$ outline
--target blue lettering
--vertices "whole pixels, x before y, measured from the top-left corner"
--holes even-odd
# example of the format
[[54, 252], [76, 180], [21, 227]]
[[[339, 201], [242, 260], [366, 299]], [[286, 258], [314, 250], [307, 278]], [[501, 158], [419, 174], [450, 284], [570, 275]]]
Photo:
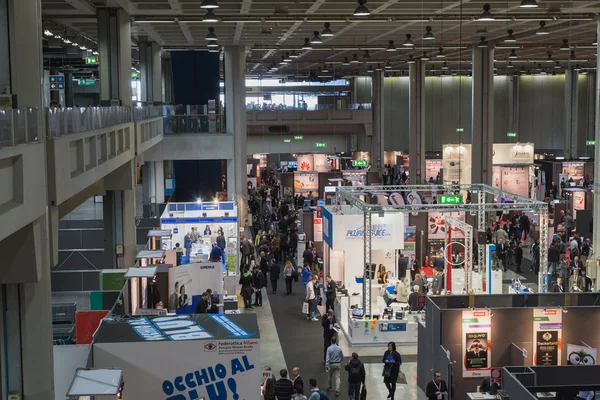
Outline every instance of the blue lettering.
[[239, 372], [244, 372], [244, 369], [238, 358], [231, 360], [231, 375], [234, 375]]
[[183, 377], [181, 376], [179, 376], [175, 378], [173, 383], [174, 383], [175, 388], [179, 391], [183, 391], [187, 388], [183, 385]]
[[187, 387], [192, 389], [196, 387], [197, 386], [194, 380], [193, 379], [193, 373], [189, 373], [185, 375], [185, 383], [187, 386]]
[[212, 384], [206, 387], [207, 393], [210, 400], [227, 400], [227, 391], [225, 385], [223, 381], [221, 381], [214, 384]]
[[216, 380], [213, 368], [212, 367], [208, 367], [208, 371], [210, 376], [211, 382], [214, 382]]
[[166, 395], [171, 395], [174, 391], [174, 387], [172, 383], [170, 381], [166, 380], [163, 383], [162, 387], [163, 391]]
[[[216, 373], [219, 378], [220, 379], [224, 379], [227, 374], [226, 368], [225, 366], [221, 364], [217, 364], [215, 367], [215, 369]], [[217, 379], [213, 379], [213, 381], [215, 380]]]
[[254, 365], [250, 363], [247, 356], [245, 354], [242, 358], [244, 365], [246, 371], [253, 369], [254, 369]]
[[210, 381], [205, 368], [200, 371], [195, 371], [195, 375], [198, 385], [205, 385], [209, 383]]
[[195, 389], [188, 392], [189, 400], [198, 400], [199, 398], [199, 396], [196, 389]]

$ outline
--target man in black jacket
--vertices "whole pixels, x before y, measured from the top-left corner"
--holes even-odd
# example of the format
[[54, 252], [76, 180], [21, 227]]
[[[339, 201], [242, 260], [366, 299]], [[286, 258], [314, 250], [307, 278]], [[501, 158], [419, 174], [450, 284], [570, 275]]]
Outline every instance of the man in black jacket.
[[303, 253], [303, 263], [305, 264], [309, 264], [311, 267], [312, 269], [313, 259], [313, 254], [312, 250], [310, 246], [307, 246], [304, 252]]
[[278, 263], [273, 263], [270, 268], [270, 277], [273, 294], [276, 294], [277, 287], [278, 281], [280, 277], [281, 269]]
[[398, 279], [401, 279], [406, 277], [406, 273], [408, 268], [408, 261], [406, 257], [401, 253], [399, 253], [398, 264]]
[[294, 387], [292, 381], [287, 378], [287, 370], [283, 369], [280, 372], [280, 379], [275, 382], [275, 395], [278, 400], [291, 400], [292, 396], [294, 393]]
[[447, 399], [448, 392], [448, 388], [446, 382], [441, 379], [441, 374], [439, 371], [435, 371], [433, 375], [433, 380], [428, 383], [426, 387], [426, 395], [429, 400], [442, 400]]
[[208, 294], [207, 292], [203, 292], [201, 299], [198, 300], [195, 313], [198, 314], [208, 313], [208, 309], [207, 302]]
[[348, 384], [349, 396], [351, 400], [359, 400], [360, 397], [361, 385], [365, 386], [365, 381], [366, 375], [364, 365], [358, 358], [358, 354], [354, 352], [351, 359], [345, 367], [345, 370], [348, 371]]
[[334, 327], [337, 322], [336, 318], [332, 309], [328, 309], [328, 312], [322, 316], [322, 321], [324, 344], [324, 361], [326, 358], [327, 348], [331, 345], [331, 341], [334, 336], [335, 332]]
[[327, 275], [326, 278], [326, 311], [333, 310], [334, 310], [334, 305], [337, 294], [337, 289], [336, 284], [333, 280], [330, 275]]
[[265, 287], [265, 278], [262, 271], [259, 267], [254, 267], [253, 278], [254, 289], [255, 295], [254, 306], [262, 307], [262, 288]]
[[252, 309], [252, 303], [251, 298], [252, 294], [253, 278], [246, 267], [240, 277], [239, 283], [241, 286], [240, 292], [244, 300], [244, 304], [246, 309]]

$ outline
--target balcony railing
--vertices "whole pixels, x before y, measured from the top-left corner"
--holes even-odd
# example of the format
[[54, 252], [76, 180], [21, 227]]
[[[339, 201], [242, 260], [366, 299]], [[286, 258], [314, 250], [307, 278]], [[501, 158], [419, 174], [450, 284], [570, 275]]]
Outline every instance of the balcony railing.
[[52, 108], [48, 110], [50, 135], [54, 137], [84, 132], [132, 122], [131, 109], [125, 106], [111, 106], [113, 107], [61, 108]]
[[16, 109], [0, 110], [0, 148], [10, 147], [12, 146], [34, 142], [42, 140], [41, 132], [43, 111], [38, 108], [23, 108], [21, 109]]
[[355, 110], [371, 110], [371, 103], [365, 103], [363, 104], [349, 104], [344, 107], [337, 107], [336, 105], [328, 104], [318, 104], [312, 107], [301, 107], [282, 104], [265, 104], [261, 105], [255, 104], [247, 104], [246, 108], [248, 112], [249, 111], [333, 111], [340, 110], [338, 111]]
[[164, 134], [191, 134], [214, 133], [224, 133], [225, 131], [224, 117], [222, 115], [214, 114], [207, 115], [201, 114], [197, 114], [193, 115], [169, 115], [164, 117]]
[[160, 105], [158, 106], [146, 106], [134, 107], [133, 112], [133, 116], [135, 121], [145, 120], [165, 116], [163, 115], [168, 115], [172, 113], [173, 106], [165, 105]]

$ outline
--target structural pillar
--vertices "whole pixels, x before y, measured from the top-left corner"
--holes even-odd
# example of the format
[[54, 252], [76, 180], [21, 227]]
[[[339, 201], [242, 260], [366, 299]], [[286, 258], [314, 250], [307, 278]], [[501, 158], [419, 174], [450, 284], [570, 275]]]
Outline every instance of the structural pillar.
[[[600, 149], [600, 145], [594, 145], [594, 158], [596, 161], [594, 164], [594, 189], [593, 220], [592, 234], [594, 254], [594, 258], [599, 258], [600, 252], [600, 178]], [[596, 93], [595, 132], [594, 139], [596, 143], [600, 143], [600, 74], [597, 70], [596, 75]], [[593, 262], [591, 268], [596, 268], [596, 277], [600, 273], [600, 267], [597, 266], [597, 263]], [[597, 17], [597, 34], [600, 34], [600, 19], [598, 14]], [[600, 65], [600, 52], [597, 48], [597, 65]], [[596, 278], [596, 282], [594, 282], [594, 287], [597, 287], [598, 279]]]
[[410, 168], [409, 181], [411, 185], [422, 184], [426, 181], [425, 172], [425, 75], [425, 63], [418, 59], [415, 63], [409, 65], [409, 154]]
[[99, 67], [100, 83], [100, 95], [101, 105], [111, 105], [111, 101], [120, 100], [120, 104], [126, 106], [132, 106], [131, 79], [131, 25], [129, 16], [125, 10], [114, 8], [97, 8], [98, 32], [98, 48], [100, 63]]
[[152, 99], [155, 105], [161, 104], [163, 103], [162, 86], [162, 69], [161, 46], [157, 43], [152, 41], [151, 46], [151, 50], [153, 70], [152, 79], [153, 80], [152, 87], [153, 92]]
[[382, 171], [384, 160], [384, 87], [384, 71], [374, 71], [372, 74], [372, 82], [371, 86], [372, 90], [372, 114], [373, 128], [371, 146], [371, 153], [370, 155], [372, 168], [376, 171]]
[[[74, 107], [74, 93], [73, 86], [74, 88], [73, 77], [73, 71], [65, 71], [64, 73], [65, 91], [64, 89], [65, 99], [65, 107]], [[84, 104], [79, 106], [87, 106]]]
[[471, 183], [476, 183], [491, 184], [492, 178], [493, 132], [494, 98], [493, 85], [494, 51], [493, 46], [490, 42], [490, 47], [482, 48], [473, 45], [472, 80], [472, 140]]
[[578, 86], [577, 82], [578, 78], [578, 72], [574, 70], [573, 66], [569, 66], [565, 71], [565, 127], [564, 156], [566, 161], [577, 157], [577, 125], [578, 103]]
[[245, 92], [245, 46], [226, 46], [224, 50], [226, 122], [227, 131], [234, 134], [234, 160], [227, 160], [227, 175], [228, 190], [233, 189], [233, 191], [228, 191], [228, 199], [237, 201], [240, 226], [250, 226], [249, 221], [246, 221], [247, 215], [247, 173], [246, 169], [247, 153], [247, 138]]

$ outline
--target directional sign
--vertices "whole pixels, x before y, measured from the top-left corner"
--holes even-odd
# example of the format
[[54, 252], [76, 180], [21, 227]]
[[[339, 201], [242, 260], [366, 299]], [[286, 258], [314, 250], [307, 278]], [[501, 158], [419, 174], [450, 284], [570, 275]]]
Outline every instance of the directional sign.
[[99, 64], [98, 57], [85, 57], [85, 64], [91, 65], [95, 65]]
[[439, 203], [442, 204], [462, 204], [463, 200], [463, 197], [459, 195], [443, 195], [439, 196]]
[[585, 143], [589, 146], [595, 146], [596, 142], [595, 140], [589, 140]]
[[78, 86], [95, 86], [96, 84], [96, 80], [93, 78], [79, 78], [78, 81]]
[[64, 76], [60, 75], [50, 75], [49, 78], [50, 89], [53, 90], [64, 90]]
[[327, 144], [323, 142], [316, 142], [315, 145], [315, 147], [327, 147]]
[[507, 135], [507, 137], [515, 137], [518, 135], [514, 132], [508, 132]]
[[368, 165], [368, 164], [367, 160], [360, 159], [362, 160], [352, 160], [352, 165], [355, 167], [367, 167]]

